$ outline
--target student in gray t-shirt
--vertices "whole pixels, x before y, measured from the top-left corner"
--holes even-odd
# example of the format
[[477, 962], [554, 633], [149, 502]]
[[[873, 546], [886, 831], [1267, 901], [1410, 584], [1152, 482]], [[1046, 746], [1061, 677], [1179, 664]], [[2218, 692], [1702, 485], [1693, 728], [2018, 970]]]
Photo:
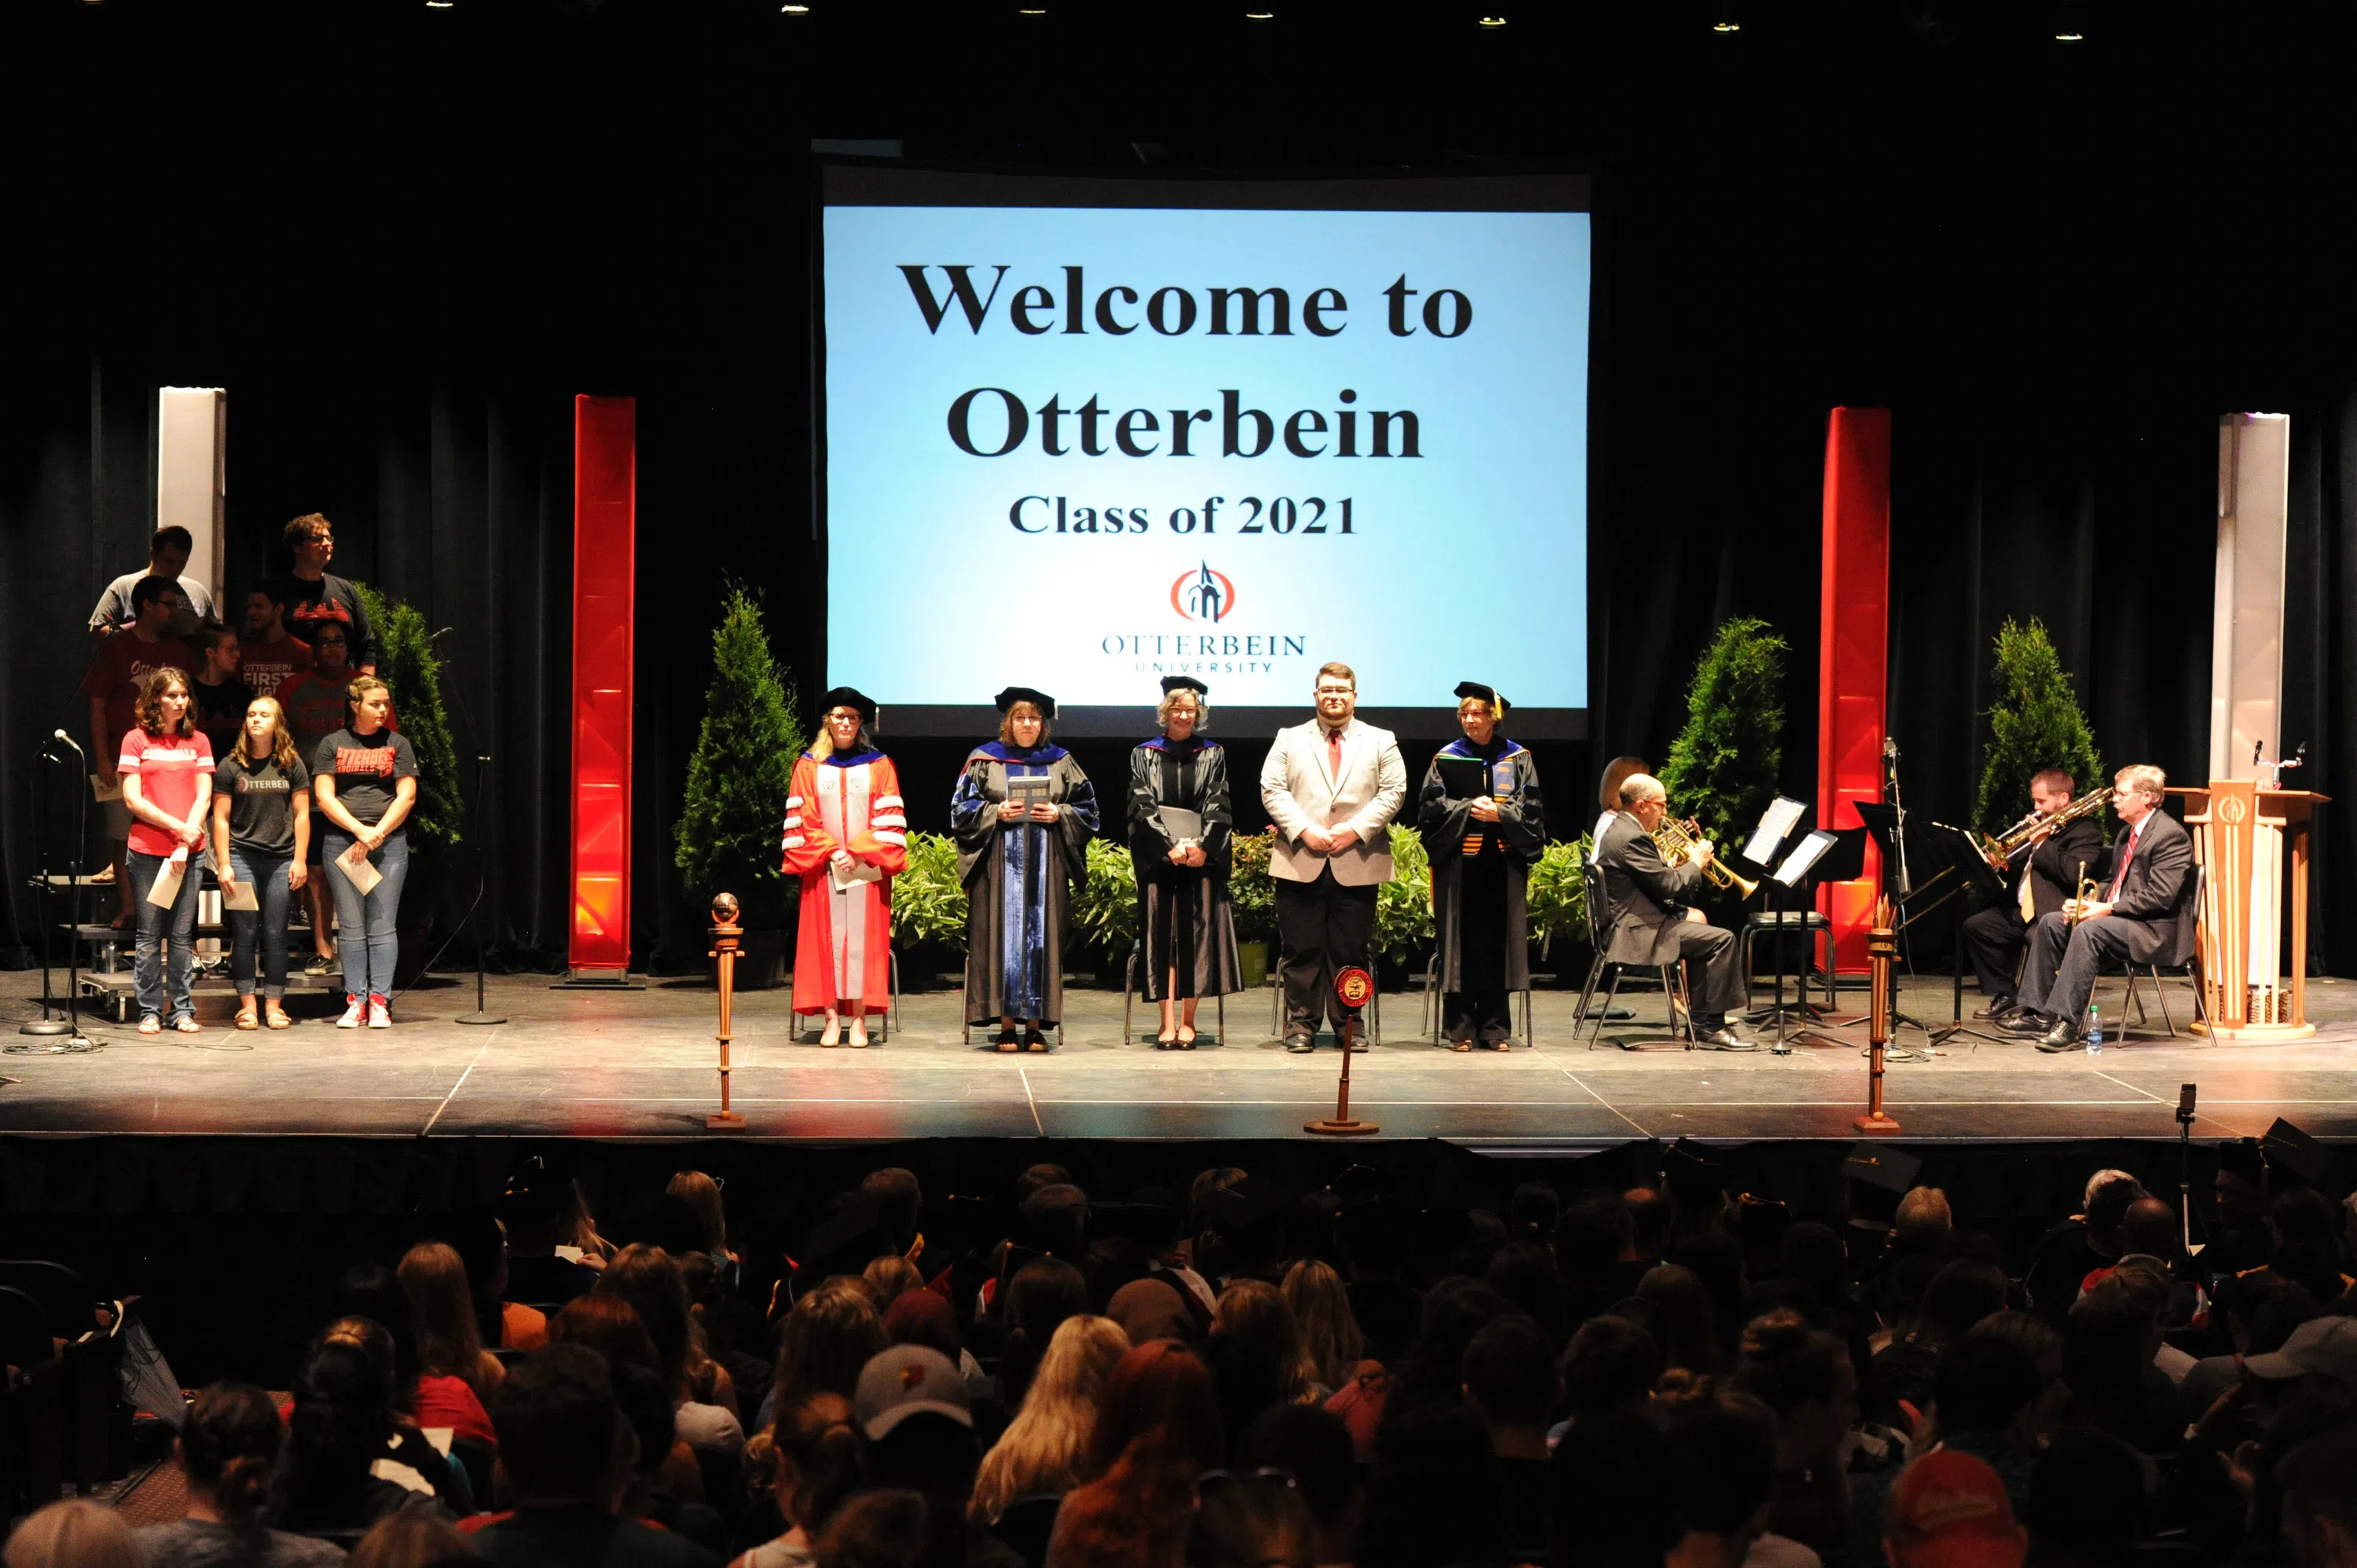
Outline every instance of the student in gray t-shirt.
[[145, 569], [125, 574], [110, 582], [92, 611], [88, 625], [94, 643], [128, 626], [136, 618], [131, 594], [138, 582], [150, 575], [176, 582], [186, 604], [176, 614], [168, 635], [185, 639], [215, 617], [214, 598], [206, 585], [194, 577], [183, 577], [194, 543], [188, 529], [175, 525], [157, 530], [151, 541], [149, 563]]

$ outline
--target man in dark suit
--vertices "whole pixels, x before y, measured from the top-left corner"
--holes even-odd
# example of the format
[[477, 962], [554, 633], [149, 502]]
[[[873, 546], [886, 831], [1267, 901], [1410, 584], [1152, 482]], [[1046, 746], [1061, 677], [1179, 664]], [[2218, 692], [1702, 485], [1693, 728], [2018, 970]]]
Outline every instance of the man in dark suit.
[[2116, 773], [2111, 804], [2126, 829], [2112, 847], [2100, 897], [2080, 908], [2076, 926], [2068, 923], [2068, 908], [2042, 916], [2032, 927], [2029, 951], [2018, 997], [2021, 1006], [2003, 1026], [2013, 1033], [2040, 1036], [2038, 1049], [2050, 1054], [2072, 1048], [2081, 1038], [2083, 1016], [2100, 964], [2108, 958], [2147, 963], [2174, 946], [2179, 923], [2194, 918], [2184, 898], [2192, 878], [2193, 854], [2190, 838], [2182, 825], [2159, 809], [2166, 777], [2157, 766], [2133, 765]]
[[1704, 840], [1686, 862], [1672, 867], [1651, 835], [1666, 815], [1665, 793], [1658, 779], [1638, 772], [1628, 777], [1620, 786], [1621, 811], [1607, 825], [1595, 854], [1607, 900], [1608, 961], [1649, 967], [1683, 962], [1691, 965], [1689, 985], [1695, 1045], [1700, 1048], [1747, 1050], [1758, 1048], [1728, 1025], [1727, 1015], [1743, 1002], [1743, 985], [1737, 971], [1734, 936], [1707, 923], [1688, 902], [1705, 883], [1705, 867], [1713, 857], [1713, 845]]
[[1963, 937], [1986, 1004], [1973, 1016], [1996, 1020], [2015, 1010], [2014, 980], [2033, 921], [2058, 909], [2075, 894], [2082, 866], [2100, 867], [2104, 859], [2101, 827], [2092, 815], [2082, 817], [2056, 830], [2051, 820], [2071, 804], [2076, 781], [2062, 768], [2049, 768], [2037, 773], [2030, 784], [2031, 803], [2043, 821], [1998, 868], [2017, 876], [2010, 896], [1963, 921]]

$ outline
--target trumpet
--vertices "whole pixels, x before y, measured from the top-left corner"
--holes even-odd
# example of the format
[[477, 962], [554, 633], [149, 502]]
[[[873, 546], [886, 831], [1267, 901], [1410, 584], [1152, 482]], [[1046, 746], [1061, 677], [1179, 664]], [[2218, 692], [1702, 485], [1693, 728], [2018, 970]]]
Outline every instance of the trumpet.
[[2075, 800], [2061, 811], [2048, 817], [2033, 811], [1998, 835], [1981, 834], [1985, 853], [1994, 864], [2002, 865], [2041, 832], [2057, 832], [2080, 819], [2099, 813], [2109, 802], [2108, 792], [2097, 790]]
[[[1667, 862], [1674, 866], [1685, 864], [1694, 858], [1700, 835], [1699, 822], [1691, 819], [1683, 823], [1665, 818], [1652, 834]], [[1738, 889], [1746, 899], [1755, 892], [1759, 885], [1756, 880], [1748, 880], [1734, 873], [1715, 857], [1702, 867], [1705, 875], [1720, 888]]]
[[2086, 863], [2083, 861], [2079, 863], [2079, 879], [2074, 897], [2064, 908], [2066, 926], [2075, 928], [2085, 917], [2086, 907], [2099, 897], [2100, 892], [2095, 878], [2086, 875]]

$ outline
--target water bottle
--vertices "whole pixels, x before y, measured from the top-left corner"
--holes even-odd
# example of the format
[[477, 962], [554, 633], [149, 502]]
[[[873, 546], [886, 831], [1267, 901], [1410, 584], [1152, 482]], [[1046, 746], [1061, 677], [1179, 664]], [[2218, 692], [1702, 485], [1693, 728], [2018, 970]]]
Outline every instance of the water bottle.
[[2101, 1056], [2104, 1045], [2104, 1036], [2099, 1009], [2096, 1004], [2091, 1000], [2087, 1009], [2085, 1030], [2085, 1051], [2090, 1056]]

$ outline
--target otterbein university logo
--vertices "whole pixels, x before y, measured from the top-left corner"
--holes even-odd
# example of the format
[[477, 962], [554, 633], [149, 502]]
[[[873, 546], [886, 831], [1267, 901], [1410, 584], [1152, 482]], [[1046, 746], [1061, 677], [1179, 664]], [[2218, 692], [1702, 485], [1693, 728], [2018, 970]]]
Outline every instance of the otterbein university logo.
[[1195, 572], [1183, 573], [1170, 585], [1169, 596], [1173, 609], [1185, 619], [1216, 623], [1225, 619], [1234, 607], [1235, 591], [1231, 578], [1202, 563]]

